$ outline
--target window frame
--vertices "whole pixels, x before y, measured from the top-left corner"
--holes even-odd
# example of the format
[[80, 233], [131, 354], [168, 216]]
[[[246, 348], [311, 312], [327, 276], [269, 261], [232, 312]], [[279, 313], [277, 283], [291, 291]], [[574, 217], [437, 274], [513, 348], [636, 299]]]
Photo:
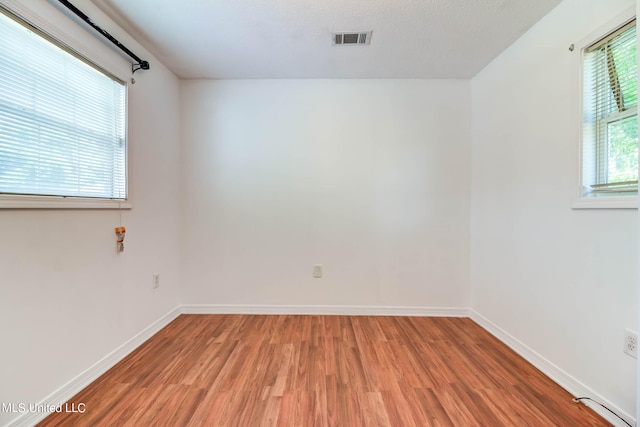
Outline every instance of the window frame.
[[[130, 164], [131, 142], [129, 135], [129, 124], [130, 68], [130, 64], [125, 60], [102, 44], [97, 38], [90, 37], [84, 38], [87, 30], [78, 25], [70, 18], [62, 13], [58, 14], [60, 10], [49, 4], [42, 5], [53, 10], [35, 10], [18, 0], [1, 0], [0, 7], [10, 15], [14, 15], [34, 28], [40, 36], [50, 40], [81, 60], [90, 63], [104, 73], [122, 81], [125, 86], [125, 135], [127, 140], [125, 154], [125, 182], [127, 199], [90, 198], [86, 197], [0, 194], [0, 209], [132, 209], [131, 162]], [[61, 30], [68, 24], [74, 27], [67, 30]], [[51, 19], [52, 12], [57, 15], [56, 19]]]
[[[578, 183], [574, 200], [571, 206], [574, 209], [638, 209], [639, 200], [638, 195], [598, 197], [585, 197], [583, 193], [584, 151], [585, 147], [584, 122], [584, 59], [586, 49], [636, 19], [636, 8], [630, 8], [605, 24], [574, 45], [575, 59], [575, 66], [577, 70], [578, 98], [578, 113], [577, 122], [579, 139], [578, 150]], [[637, 115], [638, 108], [636, 106], [626, 111], [617, 113], [602, 120], [608, 123]], [[594, 174], [602, 174], [603, 170], [594, 170]], [[637, 23], [636, 26], [636, 44], [638, 43], [637, 34]]]

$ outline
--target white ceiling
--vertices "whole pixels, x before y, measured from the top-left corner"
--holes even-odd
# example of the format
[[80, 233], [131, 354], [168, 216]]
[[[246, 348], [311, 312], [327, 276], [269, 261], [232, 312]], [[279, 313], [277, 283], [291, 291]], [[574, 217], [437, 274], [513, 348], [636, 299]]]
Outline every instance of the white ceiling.
[[[132, 35], [181, 78], [244, 79], [261, 78], [471, 78], [562, 0], [182, 0], [91, 0], [102, 10]], [[331, 32], [373, 30], [371, 44], [367, 46], [331, 46]]]

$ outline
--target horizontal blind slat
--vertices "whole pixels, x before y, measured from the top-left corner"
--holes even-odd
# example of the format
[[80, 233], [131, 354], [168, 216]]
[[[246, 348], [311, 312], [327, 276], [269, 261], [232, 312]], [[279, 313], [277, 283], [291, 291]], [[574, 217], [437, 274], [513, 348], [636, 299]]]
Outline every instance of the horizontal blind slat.
[[0, 193], [15, 194], [71, 196], [75, 197], [126, 198], [126, 89], [124, 84], [101, 72], [0, 12], [0, 91]]

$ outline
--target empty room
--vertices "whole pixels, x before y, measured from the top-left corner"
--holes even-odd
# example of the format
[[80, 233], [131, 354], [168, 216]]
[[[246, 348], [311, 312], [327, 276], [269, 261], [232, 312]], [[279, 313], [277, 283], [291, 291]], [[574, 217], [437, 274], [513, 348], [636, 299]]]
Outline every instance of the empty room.
[[0, 0], [0, 426], [27, 426], [635, 426], [638, 418], [638, 177], [636, 1], [630, 0], [272, 0]]

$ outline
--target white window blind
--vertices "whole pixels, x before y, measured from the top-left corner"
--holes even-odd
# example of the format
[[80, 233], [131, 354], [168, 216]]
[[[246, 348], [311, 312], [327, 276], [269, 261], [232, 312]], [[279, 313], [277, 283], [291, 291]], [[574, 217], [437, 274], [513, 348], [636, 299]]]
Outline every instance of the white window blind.
[[127, 198], [126, 143], [126, 88], [125, 84], [34, 29], [2, 12], [0, 19], [0, 194], [32, 195], [111, 199], [123, 200]]
[[636, 195], [638, 188], [638, 149], [637, 98], [636, 25], [634, 20], [585, 49], [584, 54], [584, 74], [583, 102], [584, 108], [583, 149], [583, 196], [592, 197]]

